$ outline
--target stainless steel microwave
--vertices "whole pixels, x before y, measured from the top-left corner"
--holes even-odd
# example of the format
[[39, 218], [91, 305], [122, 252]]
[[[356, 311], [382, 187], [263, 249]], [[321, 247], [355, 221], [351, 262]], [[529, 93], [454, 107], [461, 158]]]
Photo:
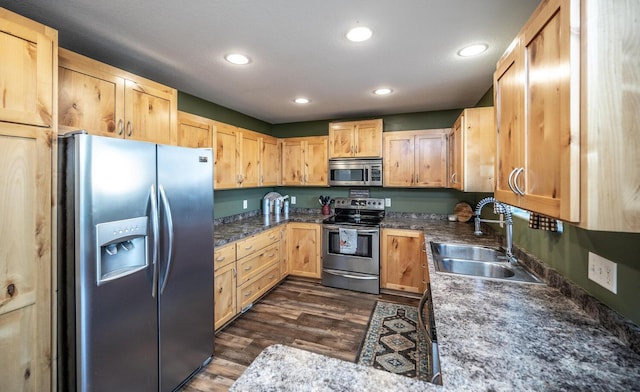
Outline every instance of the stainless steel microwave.
[[344, 158], [340, 159], [329, 159], [329, 186], [382, 186], [382, 158], [364, 159], [355, 159]]

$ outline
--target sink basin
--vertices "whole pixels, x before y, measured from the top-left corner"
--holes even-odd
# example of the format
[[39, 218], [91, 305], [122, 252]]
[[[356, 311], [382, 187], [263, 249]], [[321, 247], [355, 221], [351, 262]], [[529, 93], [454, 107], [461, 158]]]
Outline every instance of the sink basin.
[[475, 245], [441, 243], [431, 242], [430, 244], [434, 260], [436, 271], [444, 273], [457, 274], [495, 280], [520, 282], [535, 283], [543, 283], [538, 278], [520, 265], [509, 263], [504, 250]]

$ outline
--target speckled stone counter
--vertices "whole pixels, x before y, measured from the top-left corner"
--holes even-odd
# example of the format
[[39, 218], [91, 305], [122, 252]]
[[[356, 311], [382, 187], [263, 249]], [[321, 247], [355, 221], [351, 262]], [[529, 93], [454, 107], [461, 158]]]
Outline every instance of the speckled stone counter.
[[[401, 390], [492, 391], [554, 391], [559, 390], [640, 391], [640, 355], [624, 343], [598, 320], [589, 315], [565, 295], [581, 291], [574, 288], [563, 290], [569, 283], [552, 282], [563, 291], [545, 284], [529, 284], [496, 281], [435, 272], [431, 250], [427, 245], [432, 293], [443, 383], [441, 387], [426, 383], [388, 387], [385, 381], [379, 381], [378, 377], [401, 377], [393, 375], [380, 375], [374, 370], [343, 361], [280, 346], [267, 349], [235, 384], [232, 390], [242, 391], [293, 390], [360, 390], [397, 391]], [[403, 216], [387, 216], [382, 227], [424, 230], [427, 241], [470, 243], [497, 246], [500, 239], [491, 235], [474, 237], [472, 224], [434, 220], [415, 219]], [[517, 256], [546, 281], [558, 279], [556, 275], [518, 249]], [[631, 336], [621, 337], [637, 343], [638, 327], [629, 322], [617, 320]]]
[[270, 228], [289, 222], [320, 223], [329, 216], [316, 213], [293, 212], [288, 214], [272, 215], [268, 216], [262, 215], [255, 215], [229, 222], [219, 221], [214, 223], [214, 247], [218, 247], [237, 240], [253, 235]]

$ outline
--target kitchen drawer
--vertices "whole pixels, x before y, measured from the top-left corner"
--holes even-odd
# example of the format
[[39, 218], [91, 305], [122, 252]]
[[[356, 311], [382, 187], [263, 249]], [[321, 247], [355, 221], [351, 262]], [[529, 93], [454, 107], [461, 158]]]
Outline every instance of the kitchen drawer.
[[236, 243], [231, 243], [214, 249], [214, 271], [236, 260]]
[[236, 251], [237, 259], [240, 259], [252, 253], [280, 240], [279, 229], [276, 227], [250, 237], [240, 240], [236, 242]]
[[278, 264], [273, 264], [266, 270], [259, 274], [242, 286], [238, 287], [237, 294], [237, 304], [239, 309], [243, 309], [257, 299], [278, 282], [280, 277], [279, 266]]
[[257, 274], [274, 264], [278, 265], [279, 255], [280, 255], [279, 242], [268, 246], [237, 261], [238, 269], [237, 284], [240, 285], [248, 281]]

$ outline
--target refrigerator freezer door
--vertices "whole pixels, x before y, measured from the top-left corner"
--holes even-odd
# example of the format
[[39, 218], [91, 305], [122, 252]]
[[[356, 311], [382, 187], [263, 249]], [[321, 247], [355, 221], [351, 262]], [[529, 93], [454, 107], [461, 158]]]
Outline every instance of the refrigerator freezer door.
[[158, 145], [158, 183], [161, 244], [158, 260], [160, 268], [159, 295], [160, 339], [160, 391], [170, 391], [178, 386], [212, 356], [214, 335], [213, 312], [213, 170], [212, 153], [210, 149], [196, 149]]
[[147, 143], [77, 134], [75, 150], [75, 197], [76, 255], [75, 259], [76, 283], [76, 349], [78, 390], [90, 391], [152, 391], [158, 389], [157, 337], [157, 301], [152, 295], [153, 266], [148, 259], [152, 240], [147, 222], [150, 206], [150, 190], [156, 179], [156, 145]]

